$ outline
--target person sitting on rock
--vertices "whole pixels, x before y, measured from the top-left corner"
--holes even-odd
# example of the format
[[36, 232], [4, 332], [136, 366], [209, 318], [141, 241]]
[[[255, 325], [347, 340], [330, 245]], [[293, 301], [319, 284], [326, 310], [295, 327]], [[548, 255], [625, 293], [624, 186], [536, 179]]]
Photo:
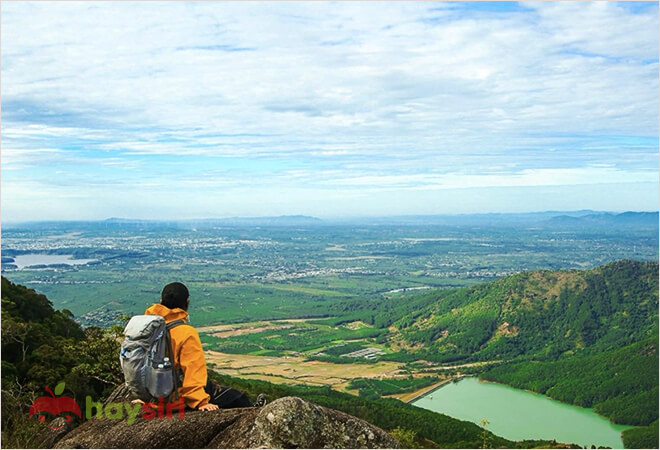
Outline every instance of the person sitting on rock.
[[[220, 408], [230, 408], [262, 406], [267, 402], [263, 394], [259, 395], [256, 403], [252, 403], [246, 394], [236, 389], [217, 385], [208, 378], [206, 363], [200, 339], [198, 333], [194, 327], [186, 323], [170, 329], [174, 364], [177, 373], [182, 372], [183, 378], [178, 389], [178, 397], [183, 398], [186, 406], [190, 408], [206, 411], [216, 410]], [[190, 299], [188, 289], [183, 283], [173, 282], [164, 287], [161, 294], [161, 302], [148, 307], [145, 312], [146, 315], [161, 315], [167, 324], [178, 319], [187, 322]]]

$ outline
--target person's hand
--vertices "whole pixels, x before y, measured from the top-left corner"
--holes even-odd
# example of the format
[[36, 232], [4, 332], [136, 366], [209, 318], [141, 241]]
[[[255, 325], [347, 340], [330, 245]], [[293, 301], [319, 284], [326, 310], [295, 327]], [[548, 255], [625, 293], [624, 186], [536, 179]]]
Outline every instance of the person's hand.
[[198, 408], [199, 410], [206, 411], [210, 411], [217, 410], [219, 409], [218, 405], [217, 405], [209, 403], [205, 405]]
[[131, 405], [135, 405], [137, 404], [141, 405], [141, 409], [146, 411], [146, 407], [152, 408], [152, 409], [156, 410], [158, 407], [158, 405], [154, 403], [150, 402], [145, 402], [139, 399], [136, 399], [131, 401]]

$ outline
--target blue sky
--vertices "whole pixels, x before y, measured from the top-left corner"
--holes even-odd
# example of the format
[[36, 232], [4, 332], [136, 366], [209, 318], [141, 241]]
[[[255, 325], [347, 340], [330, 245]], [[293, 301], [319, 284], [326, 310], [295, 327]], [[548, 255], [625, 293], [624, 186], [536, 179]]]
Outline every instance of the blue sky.
[[658, 209], [659, 25], [657, 2], [403, 2], [3, 2], [1, 11], [2, 39], [2, 221], [69, 219], [138, 218], [160, 219], [305, 214], [322, 217], [592, 209], [613, 211]]

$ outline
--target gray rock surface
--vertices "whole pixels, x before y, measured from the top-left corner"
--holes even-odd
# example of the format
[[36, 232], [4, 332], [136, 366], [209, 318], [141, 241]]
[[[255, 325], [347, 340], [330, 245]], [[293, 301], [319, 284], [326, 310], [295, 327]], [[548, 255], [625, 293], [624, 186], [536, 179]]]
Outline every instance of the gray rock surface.
[[48, 424], [49, 427], [62, 427], [57, 429], [45, 428], [36, 439], [35, 444], [36, 448], [51, 448], [60, 440], [75, 427], [75, 424], [71, 422], [66, 422], [63, 417], [57, 417]]
[[391, 436], [380, 429], [364, 421], [344, 413], [319, 406], [296, 397], [286, 397], [276, 401], [260, 410], [254, 422], [249, 447], [265, 446], [271, 448], [393, 448], [397, 446], [397, 442]]
[[[320, 406], [295, 397], [285, 397], [274, 401], [261, 408], [246, 408], [211, 411], [186, 411], [183, 418], [176, 417], [149, 420], [138, 417], [131, 426], [125, 419], [92, 418], [63, 436], [59, 436], [54, 448], [398, 448], [398, 442], [383, 430], [350, 415]], [[120, 401], [116, 393], [111, 396], [112, 401]]]

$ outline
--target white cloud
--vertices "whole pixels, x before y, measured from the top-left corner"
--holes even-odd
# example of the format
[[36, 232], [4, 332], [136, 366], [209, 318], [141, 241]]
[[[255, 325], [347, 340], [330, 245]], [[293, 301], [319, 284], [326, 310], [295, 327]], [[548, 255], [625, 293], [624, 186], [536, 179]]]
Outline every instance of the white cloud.
[[[282, 2], [8, 2], [2, 8], [3, 172], [43, 175], [47, 165], [60, 169], [77, 161], [93, 167], [89, 175], [118, 183], [135, 182], [133, 171], [157, 186], [163, 173], [199, 188], [227, 185], [232, 178], [214, 179], [225, 158], [243, 158], [247, 163], [236, 186], [272, 182], [272, 189], [296, 182], [331, 186], [412, 187], [527, 186], [573, 184], [584, 176], [595, 183], [635, 181], [657, 172], [658, 102], [658, 5], [637, 12], [612, 2], [532, 2], [512, 13], [471, 12], [469, 6], [438, 2]], [[85, 177], [64, 178], [67, 168], [43, 183], [79, 183], [86, 190]], [[167, 166], [174, 158], [188, 169], [177, 175]], [[290, 162], [293, 168], [278, 164], [268, 171], [262, 166], [276, 160]], [[598, 163], [608, 164], [612, 171], [592, 169]]]
[[626, 58], [646, 60], [656, 60], [659, 52], [658, 39], [649, 39], [649, 30], [658, 27], [657, 5], [651, 6], [654, 11], [644, 14], [632, 14], [624, 8], [625, 3], [591, 1], [582, 3], [561, 1], [563, 2], [527, 2], [526, 6], [534, 9], [540, 16], [540, 26], [551, 35], [553, 41], [571, 50], [601, 55], [614, 58]]

